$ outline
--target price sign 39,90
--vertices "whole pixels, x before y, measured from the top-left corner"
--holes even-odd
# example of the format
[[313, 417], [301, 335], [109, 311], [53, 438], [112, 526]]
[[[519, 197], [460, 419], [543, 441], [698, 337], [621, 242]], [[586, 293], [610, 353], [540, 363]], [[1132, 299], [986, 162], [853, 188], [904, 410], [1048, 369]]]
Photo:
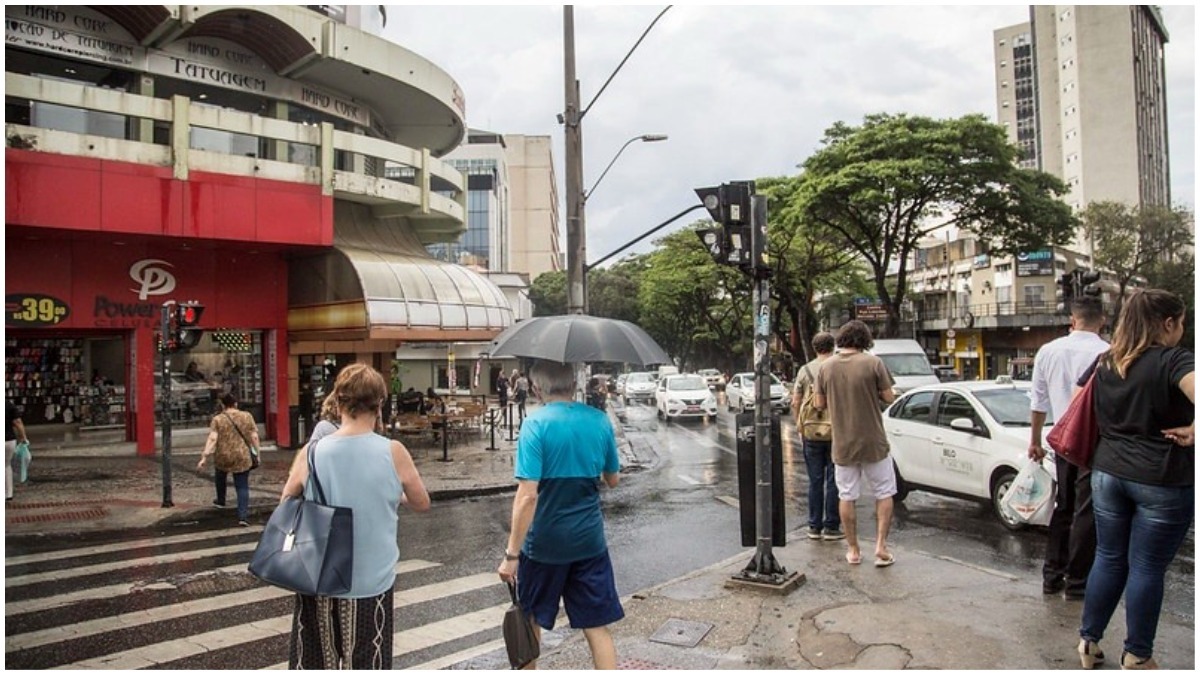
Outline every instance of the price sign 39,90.
[[51, 296], [39, 294], [8, 294], [6, 300], [5, 325], [13, 327], [40, 327], [57, 325], [66, 319], [70, 313], [69, 307], [66, 302]]

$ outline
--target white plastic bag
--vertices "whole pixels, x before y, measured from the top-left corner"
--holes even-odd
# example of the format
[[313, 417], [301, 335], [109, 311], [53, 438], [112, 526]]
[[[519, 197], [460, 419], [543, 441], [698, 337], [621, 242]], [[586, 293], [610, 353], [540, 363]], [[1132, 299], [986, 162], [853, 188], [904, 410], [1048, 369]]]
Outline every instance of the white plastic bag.
[[1029, 460], [1023, 467], [1013, 481], [1001, 501], [1001, 506], [1011, 517], [1031, 525], [1048, 525], [1055, 506], [1055, 482], [1053, 476], [1043, 468], [1040, 462]]

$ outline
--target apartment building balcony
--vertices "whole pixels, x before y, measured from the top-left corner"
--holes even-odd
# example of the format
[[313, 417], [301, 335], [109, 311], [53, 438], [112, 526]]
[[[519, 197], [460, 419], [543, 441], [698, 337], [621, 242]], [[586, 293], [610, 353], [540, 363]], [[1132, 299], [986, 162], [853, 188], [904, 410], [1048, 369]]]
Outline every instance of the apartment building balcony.
[[[10, 176], [10, 193], [29, 197], [10, 201], [9, 223], [34, 224], [45, 221], [41, 214], [20, 211], [53, 209], [53, 194], [62, 189], [53, 171], [23, 171], [24, 167], [46, 165], [45, 158], [32, 155], [59, 155], [87, 161], [94, 171], [74, 174], [95, 180], [94, 185], [73, 184], [72, 189], [102, 192], [106, 170], [129, 172], [143, 167], [153, 178], [186, 181], [194, 174], [267, 181], [304, 188], [319, 195], [368, 205], [379, 219], [406, 217], [420, 238], [429, 242], [453, 240], [465, 230], [465, 181], [461, 173], [447, 163], [432, 157], [428, 148], [416, 149], [395, 143], [335, 130], [331, 124], [307, 125], [201, 104], [177, 95], [169, 100], [7, 72], [5, 93], [8, 113], [23, 106], [46, 105], [108, 116], [105, 130], [120, 129], [119, 133], [84, 133], [12, 123], [6, 123], [6, 163]], [[225, 132], [246, 140], [259, 151], [237, 154], [198, 148], [197, 140], [204, 132]], [[315, 239], [286, 234], [282, 242], [329, 246], [332, 232], [327, 230]], [[96, 230], [121, 232], [128, 219], [112, 218], [97, 223]], [[161, 205], [164, 212], [176, 206], [181, 214], [186, 213], [182, 190], [166, 199], [180, 203]], [[409, 177], [400, 180], [384, 177], [390, 167], [406, 168]], [[175, 234], [168, 219], [159, 219], [162, 234]]]
[[917, 309], [918, 329], [926, 331], [941, 331], [958, 328], [999, 329], [1067, 325], [1070, 317], [1057, 311], [1055, 305], [1050, 302], [1001, 302], [997, 303], [984, 303], [961, 306]]

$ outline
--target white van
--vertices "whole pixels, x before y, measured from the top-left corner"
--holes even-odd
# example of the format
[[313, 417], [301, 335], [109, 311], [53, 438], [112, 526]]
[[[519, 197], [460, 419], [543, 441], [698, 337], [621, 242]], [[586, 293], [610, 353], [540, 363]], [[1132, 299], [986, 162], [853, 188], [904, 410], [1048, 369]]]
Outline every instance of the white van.
[[920, 386], [939, 383], [939, 379], [933, 370], [924, 350], [917, 341], [909, 339], [883, 339], [875, 341], [870, 353], [877, 355], [881, 358], [895, 381], [895, 392], [899, 394]]

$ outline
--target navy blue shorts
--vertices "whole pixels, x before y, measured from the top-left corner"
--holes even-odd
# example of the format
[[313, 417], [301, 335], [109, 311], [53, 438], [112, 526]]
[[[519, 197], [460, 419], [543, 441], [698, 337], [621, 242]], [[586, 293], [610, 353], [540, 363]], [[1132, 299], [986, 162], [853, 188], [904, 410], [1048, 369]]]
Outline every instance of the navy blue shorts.
[[623, 618], [624, 614], [616, 589], [610, 557], [607, 551], [593, 558], [562, 564], [551, 564], [536, 562], [521, 552], [518, 565], [518, 598], [523, 609], [545, 630], [553, 629], [558, 612], [560, 597], [573, 629], [585, 629], [605, 626]]

